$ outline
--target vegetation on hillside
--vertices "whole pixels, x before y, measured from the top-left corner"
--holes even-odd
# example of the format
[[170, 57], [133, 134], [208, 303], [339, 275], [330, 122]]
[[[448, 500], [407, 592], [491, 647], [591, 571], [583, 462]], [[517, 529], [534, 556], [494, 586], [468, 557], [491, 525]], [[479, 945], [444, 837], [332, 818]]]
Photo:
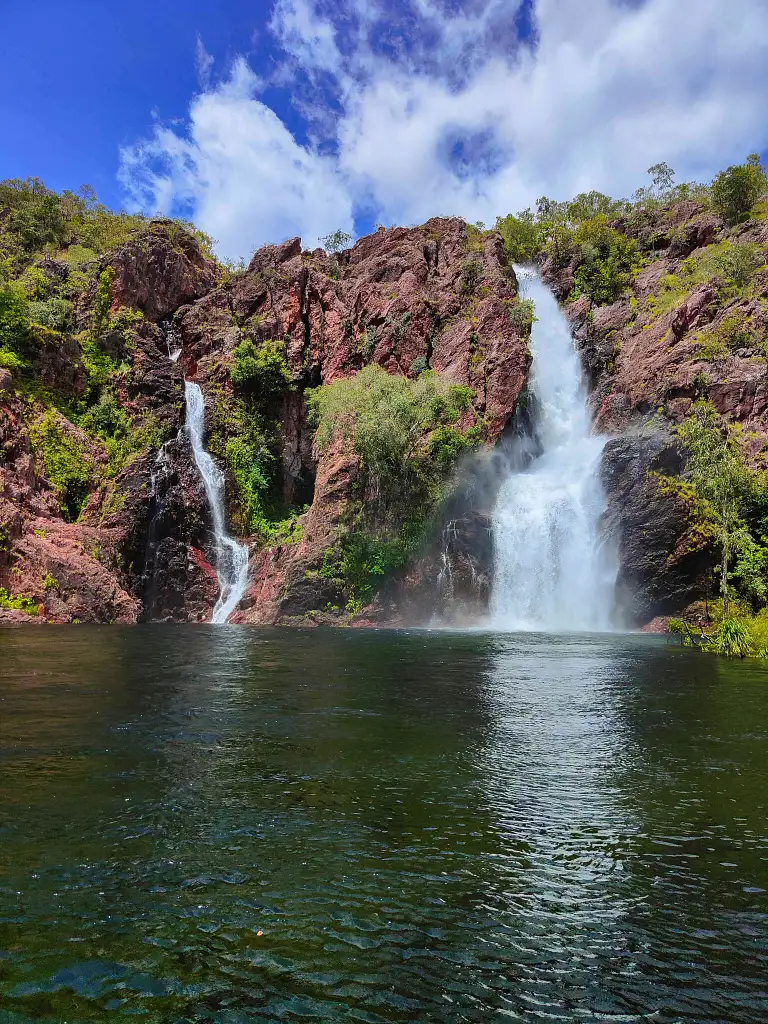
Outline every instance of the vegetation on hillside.
[[[129, 376], [134, 333], [144, 319], [137, 310], [112, 309], [110, 288], [114, 275], [108, 255], [131, 238], [151, 228], [151, 221], [142, 216], [110, 211], [98, 201], [91, 187], [56, 194], [36, 178], [0, 181], [0, 367], [12, 371], [19, 391], [30, 400], [31, 436], [39, 464], [60, 501], [64, 518], [77, 519], [90, 492], [100, 483], [118, 474], [133, 455], [164, 440], [159, 423], [150, 415], [132, 416], [121, 404], [119, 393]], [[163, 222], [167, 230], [191, 233], [209, 255], [211, 240], [184, 222]]]
[[349, 514], [349, 531], [337, 547], [328, 551], [322, 573], [340, 580], [349, 598], [348, 610], [359, 610], [389, 574], [402, 568], [423, 540], [425, 529], [443, 494], [446, 479], [461, 455], [480, 443], [481, 435], [471, 412], [472, 391], [426, 369], [415, 379], [389, 374], [378, 365], [367, 365], [353, 377], [308, 391], [310, 418], [316, 430], [316, 444], [323, 450], [335, 444], [352, 451], [360, 461], [359, 499]]
[[247, 338], [235, 348], [229, 370], [231, 389], [213, 387], [213, 411], [209, 429], [209, 449], [225, 463], [235, 484], [235, 500], [239, 513], [239, 529], [265, 543], [285, 543], [301, 540], [301, 528], [296, 518], [305, 509], [287, 506], [282, 497], [281, 462], [282, 443], [280, 418], [283, 399], [292, 386], [283, 342], [269, 339], [259, 342]]
[[690, 415], [677, 427], [677, 434], [687, 457], [684, 476], [670, 482], [686, 500], [700, 535], [709, 537], [719, 553], [719, 564], [715, 570], [719, 599], [708, 617], [714, 623], [711, 630], [697, 633], [682, 619], [671, 620], [670, 631], [678, 634], [688, 643], [695, 643], [709, 651], [730, 656], [768, 656], [768, 634], [765, 630], [768, 599], [768, 471], [756, 472], [750, 468], [749, 440], [739, 425], [728, 423], [709, 402], [701, 400], [693, 404]]
[[497, 218], [495, 227], [501, 233], [508, 258], [514, 262], [549, 260], [554, 268], [571, 267], [575, 284], [568, 298], [575, 299], [584, 295], [597, 305], [612, 302], [626, 290], [656, 243], [660, 215], [684, 201], [690, 200], [721, 215], [732, 225], [745, 220], [768, 188], [768, 179], [757, 155], [752, 153], [743, 165], [735, 165], [718, 174], [710, 186], [693, 183], [674, 184], [674, 172], [665, 163], [650, 167], [651, 185], [636, 192], [632, 199], [615, 200], [596, 191], [577, 195], [573, 200], [563, 202], [541, 197], [534, 208]]

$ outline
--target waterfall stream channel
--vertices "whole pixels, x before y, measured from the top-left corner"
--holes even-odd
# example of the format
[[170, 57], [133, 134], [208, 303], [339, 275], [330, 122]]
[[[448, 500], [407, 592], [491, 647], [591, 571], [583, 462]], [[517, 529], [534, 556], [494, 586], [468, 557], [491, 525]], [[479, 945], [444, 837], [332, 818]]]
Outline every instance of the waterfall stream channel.
[[249, 552], [247, 546], [230, 536], [225, 528], [224, 475], [204, 446], [204, 423], [205, 407], [203, 394], [198, 384], [185, 379], [186, 417], [185, 427], [192, 447], [195, 462], [203, 482], [211, 512], [216, 549], [216, 568], [220, 589], [220, 594], [212, 613], [211, 622], [217, 624], [226, 623], [247, 589]]
[[530, 389], [534, 430], [530, 456], [514, 465], [499, 491], [493, 516], [494, 569], [489, 624], [498, 629], [552, 631], [605, 631], [615, 627], [613, 601], [617, 569], [616, 552], [601, 534], [600, 521], [606, 505], [599, 470], [606, 437], [593, 434], [581, 368], [568, 323], [553, 295], [531, 268], [515, 267], [523, 296], [534, 301], [536, 318], [530, 338], [533, 359]]

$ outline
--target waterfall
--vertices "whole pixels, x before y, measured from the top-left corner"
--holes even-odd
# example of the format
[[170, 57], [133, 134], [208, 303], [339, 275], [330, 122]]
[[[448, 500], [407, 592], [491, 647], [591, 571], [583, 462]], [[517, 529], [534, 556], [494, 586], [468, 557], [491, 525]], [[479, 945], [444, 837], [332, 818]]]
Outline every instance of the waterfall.
[[515, 267], [524, 296], [534, 300], [537, 319], [530, 336], [533, 359], [530, 389], [534, 407], [536, 453], [527, 465], [512, 470], [499, 491], [493, 516], [494, 574], [491, 603], [491, 623], [497, 628], [517, 630], [606, 630], [612, 627], [613, 594], [617, 571], [616, 555], [600, 536], [600, 519], [606, 503], [599, 475], [600, 461], [606, 438], [592, 434], [586, 392], [568, 323], [552, 294], [532, 269]]
[[216, 567], [220, 588], [220, 595], [214, 608], [211, 621], [224, 624], [243, 596], [248, 585], [248, 548], [231, 537], [226, 531], [224, 523], [224, 478], [221, 471], [203, 445], [205, 408], [203, 394], [198, 384], [185, 380], [186, 414], [186, 428], [192, 447], [195, 461], [203, 482], [211, 511], [217, 552], [217, 563]]

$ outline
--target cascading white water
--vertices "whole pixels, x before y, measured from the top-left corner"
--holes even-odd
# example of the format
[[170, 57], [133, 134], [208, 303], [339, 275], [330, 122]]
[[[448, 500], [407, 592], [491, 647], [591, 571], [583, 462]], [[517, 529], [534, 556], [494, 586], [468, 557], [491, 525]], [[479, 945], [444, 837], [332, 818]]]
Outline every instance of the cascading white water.
[[248, 562], [249, 554], [247, 546], [238, 542], [227, 533], [224, 523], [224, 479], [221, 471], [203, 445], [205, 408], [203, 394], [198, 384], [185, 380], [186, 414], [186, 428], [192, 447], [195, 461], [203, 481], [212, 516], [214, 535], [217, 548], [217, 572], [220, 588], [220, 594], [212, 614], [212, 623], [225, 623], [243, 596], [248, 584]]
[[613, 594], [617, 570], [616, 555], [600, 536], [599, 523], [606, 504], [599, 476], [599, 465], [606, 438], [592, 434], [580, 364], [567, 321], [550, 291], [532, 269], [515, 267], [523, 294], [534, 301], [537, 320], [532, 329], [531, 344], [533, 357], [531, 389], [536, 405], [535, 430], [540, 452], [524, 469], [511, 473], [500, 489], [493, 517], [494, 551], [494, 575], [491, 603], [492, 624], [499, 629], [557, 631], [599, 631], [613, 628]]

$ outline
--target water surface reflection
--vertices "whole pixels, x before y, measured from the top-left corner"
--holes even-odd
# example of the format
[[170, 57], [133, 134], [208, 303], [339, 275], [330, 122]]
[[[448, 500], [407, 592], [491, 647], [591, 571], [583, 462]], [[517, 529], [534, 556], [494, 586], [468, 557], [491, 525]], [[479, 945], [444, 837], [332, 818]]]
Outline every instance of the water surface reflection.
[[0, 829], [0, 1022], [144, 1019], [225, 1022], [281, 1020], [365, 1021], [620, 1020], [757, 1022], [766, 1019], [766, 843], [764, 779], [768, 760], [768, 689], [749, 666], [723, 667], [643, 637], [548, 637], [424, 632], [282, 631], [147, 626], [135, 629], [61, 629], [0, 632], [2, 799]]

